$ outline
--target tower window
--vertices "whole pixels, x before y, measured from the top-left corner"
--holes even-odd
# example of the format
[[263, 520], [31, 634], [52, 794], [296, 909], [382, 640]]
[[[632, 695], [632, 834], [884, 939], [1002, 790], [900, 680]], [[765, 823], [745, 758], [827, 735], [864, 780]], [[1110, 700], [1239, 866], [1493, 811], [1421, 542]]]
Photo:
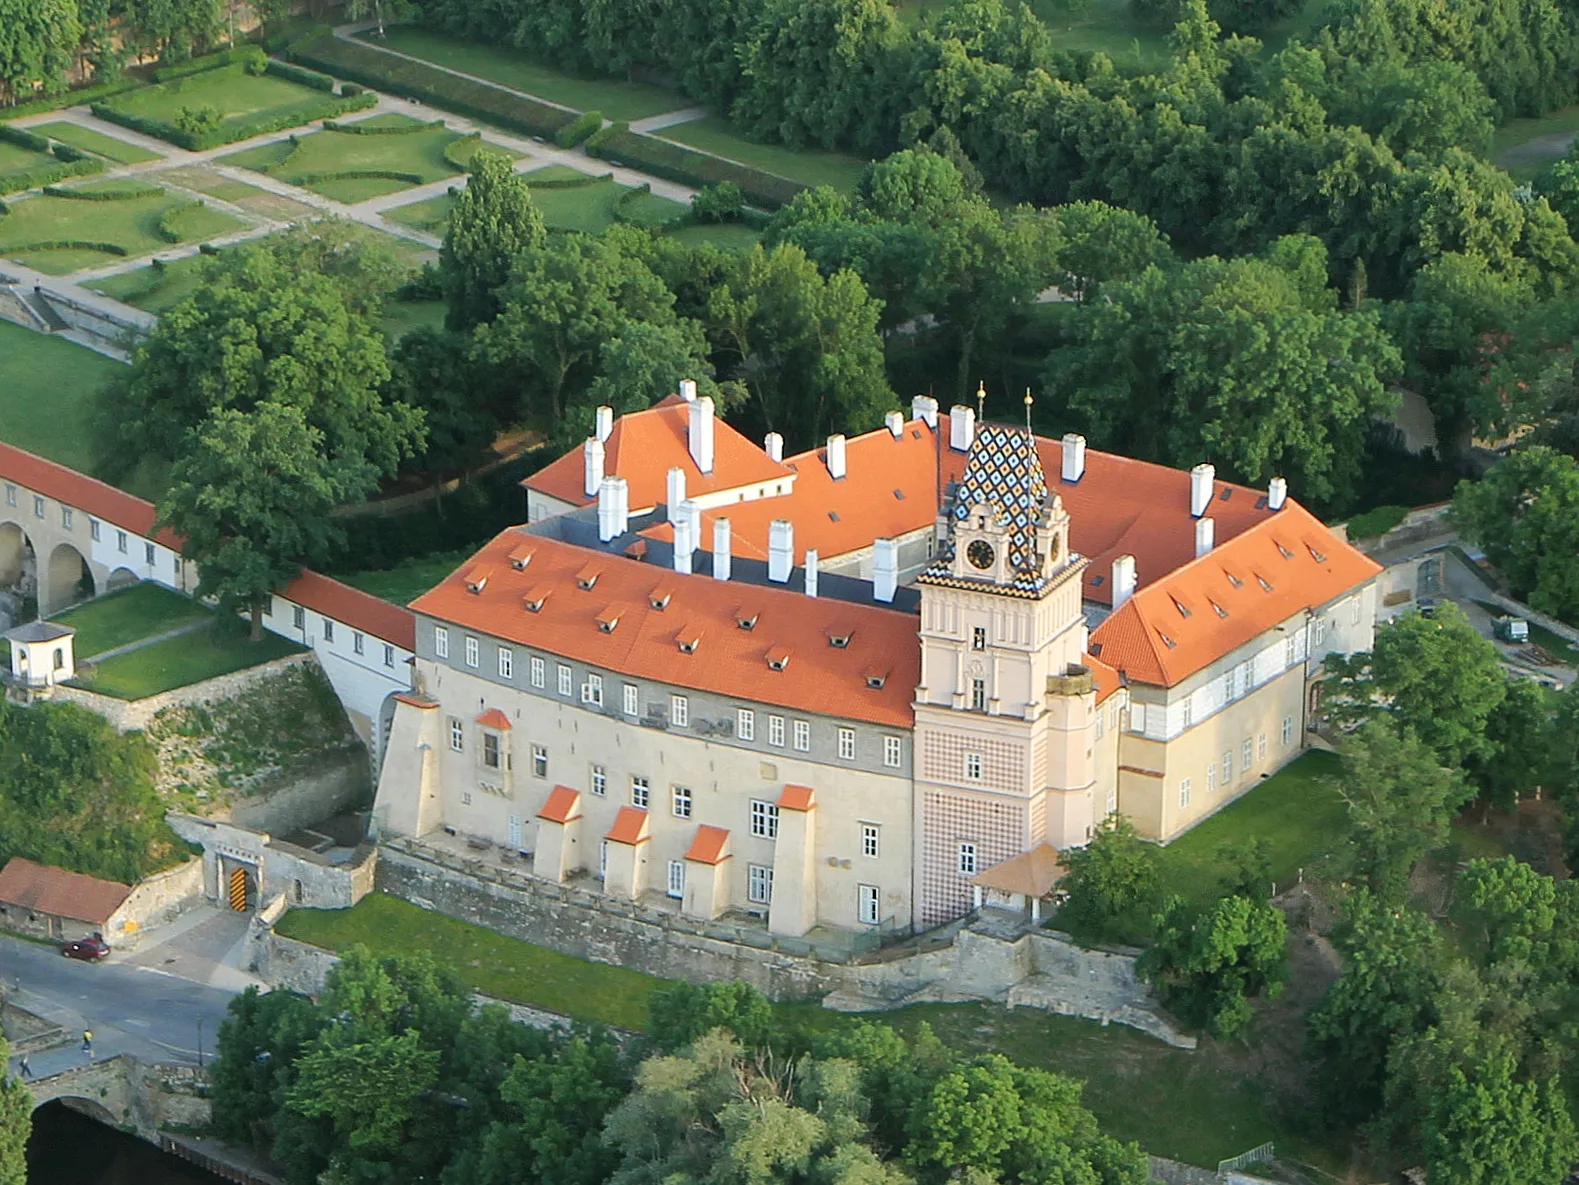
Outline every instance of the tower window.
[[986, 711], [986, 690], [985, 679], [977, 678], [971, 680], [971, 710], [982, 712]]
[[987, 636], [985, 627], [974, 627], [972, 635], [972, 649], [975, 651], [984, 651], [986, 648]]

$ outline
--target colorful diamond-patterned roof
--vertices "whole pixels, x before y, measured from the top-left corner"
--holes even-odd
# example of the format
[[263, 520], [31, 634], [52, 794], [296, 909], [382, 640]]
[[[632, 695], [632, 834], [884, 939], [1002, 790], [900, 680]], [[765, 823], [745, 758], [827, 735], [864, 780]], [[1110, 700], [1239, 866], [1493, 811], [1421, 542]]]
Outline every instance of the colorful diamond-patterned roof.
[[[1043, 520], [1050, 497], [1034, 436], [1026, 429], [984, 422], [977, 428], [964, 471], [947, 512], [956, 524], [965, 521], [974, 507], [988, 503], [1008, 529], [1008, 562], [1015, 575], [1014, 585], [1032, 591], [1042, 583], [1037, 560], [1037, 529]], [[951, 530], [934, 565], [925, 573], [929, 577], [948, 577], [953, 557], [953, 534]]]

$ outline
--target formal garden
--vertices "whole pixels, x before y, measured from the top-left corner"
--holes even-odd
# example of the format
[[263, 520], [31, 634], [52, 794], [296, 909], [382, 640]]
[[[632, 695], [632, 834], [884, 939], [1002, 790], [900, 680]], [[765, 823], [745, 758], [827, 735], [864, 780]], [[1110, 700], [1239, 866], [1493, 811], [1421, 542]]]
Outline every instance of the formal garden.
[[95, 392], [114, 374], [122, 369], [121, 363], [57, 336], [44, 335], [0, 319], [0, 440], [43, 456], [51, 460], [84, 471], [91, 470], [93, 460], [90, 446]]
[[161, 154], [99, 131], [65, 120], [31, 125], [29, 131], [121, 165], [132, 165], [163, 159]]
[[[618, 221], [655, 229], [675, 227], [688, 219], [688, 206], [653, 194], [644, 188], [617, 184], [610, 174], [594, 175], [561, 165], [550, 165], [524, 173], [534, 203], [549, 228], [598, 234]], [[445, 232], [456, 199], [453, 192], [385, 212], [388, 218], [440, 236]]]

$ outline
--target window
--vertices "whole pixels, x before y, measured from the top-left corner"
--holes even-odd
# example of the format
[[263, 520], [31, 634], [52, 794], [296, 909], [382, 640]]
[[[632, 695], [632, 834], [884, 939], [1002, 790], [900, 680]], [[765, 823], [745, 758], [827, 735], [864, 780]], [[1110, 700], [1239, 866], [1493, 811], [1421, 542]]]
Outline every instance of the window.
[[593, 764], [590, 768], [590, 790], [593, 795], [599, 797], [605, 797], [607, 789], [607, 776], [606, 767], [600, 764]]
[[1095, 740], [1101, 740], [1105, 735], [1105, 729], [1106, 713], [1100, 708], [1098, 708], [1095, 717]]
[[863, 857], [876, 858], [880, 855], [880, 829], [878, 825], [872, 824], [861, 824], [861, 849]]
[[91, 541], [97, 542], [101, 541], [101, 522], [96, 519], [90, 518], [89, 522], [90, 534]]
[[557, 684], [558, 694], [569, 698], [572, 694], [572, 670], [568, 665], [558, 664], [557, 669]]
[[896, 768], [901, 767], [902, 753], [902, 742], [899, 736], [884, 736], [883, 762], [885, 767]]
[[395, 648], [390, 644], [383, 644], [383, 665], [388, 668], [393, 668], [395, 664]]
[[627, 716], [634, 717], [639, 714], [639, 692], [637, 686], [626, 683], [623, 687], [623, 713]]
[[293, 627], [300, 630], [305, 630], [305, 609], [301, 606], [293, 606]]
[[794, 750], [806, 753], [810, 748], [810, 731], [809, 722], [802, 720], [795, 720], [793, 724]]
[[72, 507], [62, 506], [61, 513], [62, 527], [68, 530], [72, 529], [74, 516]]
[[1257, 750], [1257, 758], [1261, 761], [1265, 761], [1267, 757], [1268, 745], [1266, 732], [1261, 732], [1258, 737]]
[[482, 735], [482, 754], [483, 764], [490, 769], [499, 769], [501, 764], [500, 745], [500, 739], [499, 734], [486, 730]]
[[1289, 637], [1285, 643], [1285, 667], [1290, 667], [1294, 665], [1296, 660], [1296, 645], [1294, 637]]
[[972, 635], [972, 650], [977, 651], [984, 651], [986, 647], [987, 635], [984, 627], [974, 627]]
[[1313, 618], [1311, 625], [1311, 643], [1313, 648], [1319, 648], [1322, 644], [1325, 636], [1326, 620], [1320, 616]]
[[750, 800], [750, 828], [752, 836], [760, 838], [776, 839], [779, 817], [778, 805], [761, 800]]
[[858, 919], [860, 923], [868, 925], [875, 925], [879, 923], [880, 899], [878, 886], [864, 885], [858, 885]]
[[548, 775], [548, 755], [546, 747], [534, 744], [531, 750], [532, 768], [533, 776], [540, 779], [546, 779]]
[[980, 678], [972, 678], [971, 683], [971, 709], [975, 711], [986, 711], [986, 691], [985, 680]]
[[961, 875], [973, 876], [978, 872], [977, 849], [975, 843], [960, 842], [957, 849], [957, 868]]
[[448, 630], [444, 627], [434, 627], [434, 651], [437, 658], [449, 658], [449, 639]]
[[773, 873], [771, 867], [756, 865], [748, 865], [748, 900], [754, 904], [767, 905], [771, 904]]
[[1362, 606], [1360, 597], [1356, 596], [1350, 600], [1350, 619], [1351, 625], [1357, 625], [1360, 623]]
[[690, 819], [692, 812], [692, 794], [690, 788], [675, 784], [672, 788], [672, 812], [675, 818]]
[[599, 872], [598, 874], [600, 878], [606, 877], [608, 860], [608, 842], [606, 839], [601, 841], [600, 846]]
[[6, 505], [14, 508], [17, 504], [17, 487], [11, 483], [6, 483]]
[[464, 727], [460, 718], [450, 717], [449, 723], [450, 747], [452, 751], [461, 752], [464, 748]]
[[1282, 719], [1281, 726], [1281, 742], [1286, 747], [1292, 743], [1293, 720], [1292, 716], [1286, 716]]
[[1179, 783], [1179, 805], [1181, 809], [1189, 807], [1191, 801], [1192, 779], [1188, 778], [1182, 778]]
[[1206, 786], [1208, 793], [1215, 791], [1217, 780], [1217, 766], [1215, 762], [1211, 762], [1207, 764], [1206, 773]]
[[1223, 784], [1226, 786], [1232, 783], [1234, 776], [1233, 755], [1231, 750], [1225, 750], [1223, 754], [1221, 763]]
[[838, 755], [841, 760], [854, 760], [856, 739], [854, 728], [840, 727], [838, 731]]
[[542, 658], [533, 656], [530, 660], [530, 680], [533, 687], [540, 689], [546, 687], [546, 663]]
[[688, 697], [680, 695], [670, 695], [670, 718], [673, 725], [681, 727], [687, 726], [689, 717], [688, 708]]
[[1193, 697], [1182, 700], [1182, 726], [1185, 730], [1193, 726]]
[[34, 507], [35, 517], [42, 519], [45, 517], [45, 499], [39, 496], [34, 496]]
[[749, 709], [737, 709], [737, 737], [742, 740], [749, 741], [754, 740], [754, 711]]
[[152, 565], [156, 563], [155, 546], [153, 543], [145, 543], [145, 561], [148, 565]]
[[1146, 718], [1146, 706], [1141, 703], [1132, 703], [1130, 707], [1130, 727], [1132, 732], [1141, 733], [1145, 732]]
[[322, 631], [322, 636], [326, 642], [333, 642], [334, 638], [334, 622], [326, 618], [321, 619]]
[[273, 617], [274, 598], [271, 596], [264, 600], [262, 608], [262, 615], [265, 617]]
[[462, 791], [461, 797], [462, 805], [471, 805], [472, 801], [472, 795], [470, 791]]
[[127, 547], [128, 541], [126, 532], [121, 530], [117, 530], [117, 549], [119, 553], [124, 554], [127, 552]]
[[982, 776], [982, 756], [978, 753], [967, 753], [964, 758], [965, 776], [967, 780], [980, 780]]
[[785, 743], [785, 720], [782, 716], [770, 715], [768, 719], [768, 743], [773, 746], [783, 747]]
[[1243, 771], [1248, 774], [1253, 763], [1253, 743], [1251, 738], [1247, 738], [1242, 742], [1241, 751], [1241, 757], [1240, 766]]
[[1105, 815], [1111, 815], [1117, 812], [1118, 808], [1118, 797], [1116, 784], [1108, 789], [1105, 807]]
[[467, 636], [464, 641], [465, 665], [470, 668], [478, 668], [480, 660], [480, 645], [478, 639], [472, 636]]
[[353, 653], [361, 656], [364, 652], [364, 635], [359, 631], [353, 631]]
[[499, 677], [507, 680], [513, 677], [513, 652], [510, 648], [500, 646], [497, 653], [497, 672]]
[[603, 680], [601, 674], [589, 673], [582, 690], [582, 702], [599, 707], [603, 706]]
[[672, 898], [682, 898], [684, 893], [684, 877], [685, 871], [683, 861], [675, 860], [669, 860], [667, 866], [667, 895]]
[[631, 781], [631, 805], [644, 809], [648, 808], [650, 801], [650, 781], [644, 776], [632, 776]]

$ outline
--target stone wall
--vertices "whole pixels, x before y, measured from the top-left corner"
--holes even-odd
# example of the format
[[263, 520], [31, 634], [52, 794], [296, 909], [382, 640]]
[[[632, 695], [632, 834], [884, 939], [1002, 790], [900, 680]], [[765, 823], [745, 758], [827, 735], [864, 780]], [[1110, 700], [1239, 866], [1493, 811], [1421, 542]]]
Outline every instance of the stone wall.
[[260, 793], [234, 798], [227, 812], [216, 812], [216, 817], [225, 817], [235, 826], [283, 834], [318, 823], [331, 816], [370, 803], [371, 781], [367, 752], [359, 743], [324, 754], [311, 774], [291, 774], [289, 781]]
[[227, 857], [257, 866], [258, 874], [257, 891], [262, 901], [282, 900], [282, 905], [296, 904], [318, 908], [344, 908], [354, 904], [372, 890], [378, 853], [370, 843], [352, 850], [336, 849], [334, 858], [273, 838], [268, 832], [238, 826], [228, 822], [172, 813], [166, 820], [183, 840], [203, 846], [201, 893], [217, 900], [222, 892], [221, 860]]
[[310, 653], [292, 655], [253, 667], [135, 701], [122, 700], [67, 685], [56, 686], [53, 695], [56, 700], [76, 703], [104, 717], [119, 732], [144, 730], [155, 715], [166, 708], [191, 705], [231, 698], [293, 666], [316, 661]]
[[134, 943], [140, 931], [164, 923], [202, 899], [204, 888], [203, 861], [193, 857], [178, 866], [145, 878], [133, 887], [131, 894], [111, 918], [105, 937], [112, 946], [119, 947]]
[[138, 341], [146, 336], [158, 319], [152, 315], [130, 308], [125, 316], [116, 315], [105, 308], [90, 306], [64, 293], [48, 287], [41, 287], [38, 293], [67, 325], [106, 345], [125, 350], [135, 347]]

